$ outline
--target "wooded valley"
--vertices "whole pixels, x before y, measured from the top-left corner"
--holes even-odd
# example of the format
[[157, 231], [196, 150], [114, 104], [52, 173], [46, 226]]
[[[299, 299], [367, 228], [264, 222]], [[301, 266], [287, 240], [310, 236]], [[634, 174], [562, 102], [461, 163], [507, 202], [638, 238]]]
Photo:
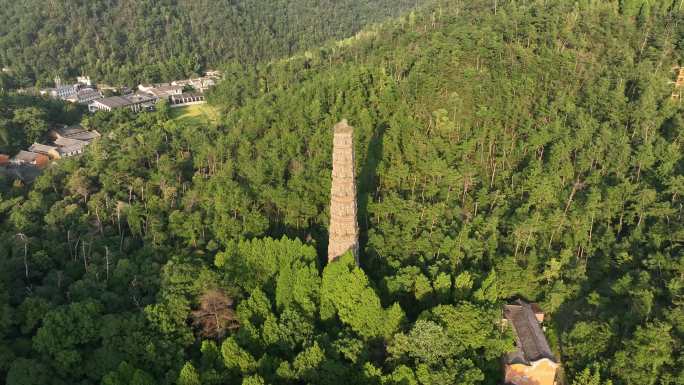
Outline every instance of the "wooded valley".
[[401, 13], [427, 0], [349, 0], [323, 1], [301, 0], [292, 1], [274, 0], [105, 0], [87, 1], [59, 0], [55, 1], [31, 0], [26, 1], [0, 0], [3, 21], [0, 25], [0, 64], [12, 68], [21, 86], [32, 86], [36, 81], [39, 87], [49, 85], [55, 76], [70, 78], [86, 73], [105, 83], [136, 85], [140, 82], [156, 82], [185, 77], [231, 61], [250, 64], [290, 55], [302, 49], [313, 48], [328, 40], [349, 36], [365, 26]]

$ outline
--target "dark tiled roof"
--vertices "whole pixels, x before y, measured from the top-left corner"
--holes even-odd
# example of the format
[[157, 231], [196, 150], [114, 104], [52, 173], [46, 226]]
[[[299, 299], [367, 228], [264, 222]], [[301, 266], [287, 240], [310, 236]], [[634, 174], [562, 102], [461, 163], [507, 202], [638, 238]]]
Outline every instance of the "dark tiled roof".
[[67, 136], [70, 139], [74, 139], [89, 142], [101, 136], [96, 130], [92, 130], [94, 131], [85, 131], [72, 134]]
[[79, 90], [76, 94], [81, 98], [95, 97], [102, 98], [102, 93], [99, 91], [95, 89], [91, 88], [86, 88]]
[[106, 98], [100, 99], [95, 102], [97, 102], [108, 107], [113, 108], [124, 107], [133, 104], [131, 101], [126, 98], [119, 96], [112, 96]]
[[57, 129], [57, 133], [62, 136], [69, 137], [69, 136], [87, 131], [86, 129], [79, 125], [73, 125]]
[[30, 162], [31, 162], [37, 159], [40, 155], [40, 154], [28, 151], [21, 150], [14, 158], [19, 161]]
[[157, 87], [156, 87], [152, 89], [158, 92], [177, 92], [180, 90], [182, 91], [183, 86], [171, 85], [165, 85]]
[[53, 142], [59, 147], [60, 146], [68, 146], [79, 145], [83, 146], [87, 145], [87, 143], [76, 139], [62, 137], [57, 139]]
[[123, 96], [114, 96], [96, 100], [95, 102], [99, 103], [108, 107], [112, 109], [122, 107], [126, 107], [134, 104], [143, 103], [156, 100], [153, 96], [142, 94], [137, 93]]
[[42, 144], [38, 143], [35, 143], [30, 146], [29, 151], [30, 152], [46, 154], [49, 152], [57, 149], [56, 147]]
[[513, 326], [517, 339], [517, 344], [518, 350], [507, 355], [506, 359], [508, 363], [522, 363], [529, 364], [538, 360], [545, 358], [555, 362], [554, 356], [550, 348], [543, 331], [535, 315], [535, 310], [532, 305], [521, 300], [517, 300], [514, 304], [505, 305], [504, 310], [504, 316]]
[[151, 102], [155, 102], [157, 99], [156, 97], [148, 95], [149, 94], [140, 93], [136, 93], [134, 94], [126, 95], [125, 98], [132, 104]]

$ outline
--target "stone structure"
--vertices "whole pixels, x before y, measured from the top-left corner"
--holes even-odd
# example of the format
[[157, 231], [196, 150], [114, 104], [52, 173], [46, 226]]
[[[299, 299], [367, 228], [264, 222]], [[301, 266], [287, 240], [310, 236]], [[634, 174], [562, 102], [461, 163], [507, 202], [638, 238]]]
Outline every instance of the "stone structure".
[[333, 147], [333, 162], [331, 196], [328, 254], [328, 260], [332, 261], [351, 249], [358, 263], [358, 232], [355, 172], [355, 161], [353, 143], [353, 127], [348, 125], [345, 119], [334, 126]]
[[170, 107], [179, 107], [187, 105], [202, 104], [206, 103], [205, 98], [203, 94], [196, 93], [192, 93], [183, 93], [179, 95], [172, 95], [170, 98]]
[[518, 299], [512, 304], [504, 305], [504, 322], [512, 326], [516, 336], [517, 350], [508, 354], [504, 358], [505, 383], [515, 385], [555, 385], [556, 372], [559, 366], [550, 348], [540, 324], [544, 318], [543, 311], [535, 304], [530, 304]]

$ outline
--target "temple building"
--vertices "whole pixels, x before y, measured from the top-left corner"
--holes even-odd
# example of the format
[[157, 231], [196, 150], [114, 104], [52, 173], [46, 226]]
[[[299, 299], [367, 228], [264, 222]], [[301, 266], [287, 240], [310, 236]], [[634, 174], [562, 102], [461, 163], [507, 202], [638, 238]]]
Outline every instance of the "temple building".
[[29, 147], [28, 151], [31, 152], [48, 156], [51, 159], [59, 159], [60, 155], [58, 147], [38, 143], [34, 143]]
[[22, 150], [10, 160], [9, 163], [16, 166], [23, 166], [27, 165], [31, 166], [35, 166], [39, 168], [45, 168], [49, 162], [49, 159], [47, 155]]
[[105, 111], [110, 112], [113, 110], [126, 108], [130, 109], [134, 112], [147, 111], [154, 111], [158, 98], [148, 94], [132, 94], [121, 96], [113, 96], [92, 101], [89, 105], [89, 111], [92, 113], [99, 111]]
[[505, 384], [516, 385], [555, 385], [556, 372], [559, 366], [550, 348], [540, 324], [544, 319], [544, 314], [536, 304], [530, 304], [518, 299], [514, 303], [504, 306], [504, 321], [507, 325], [511, 325], [516, 336], [516, 350], [506, 355], [504, 359]]
[[357, 211], [354, 150], [353, 143], [353, 127], [349, 126], [345, 118], [333, 127], [333, 160], [330, 213], [330, 219], [328, 253], [328, 262], [332, 261], [351, 249], [358, 263], [358, 238], [359, 230], [357, 220]]

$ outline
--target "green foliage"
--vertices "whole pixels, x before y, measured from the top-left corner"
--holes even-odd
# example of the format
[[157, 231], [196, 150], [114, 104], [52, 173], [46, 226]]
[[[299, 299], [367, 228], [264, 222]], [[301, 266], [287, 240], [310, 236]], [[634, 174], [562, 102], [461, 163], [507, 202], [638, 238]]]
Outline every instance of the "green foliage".
[[82, 375], [85, 368], [82, 364], [88, 353], [88, 347], [93, 345], [100, 338], [99, 333], [100, 318], [103, 309], [100, 304], [93, 302], [85, 302], [83, 303], [74, 303], [54, 310], [47, 313], [43, 321], [43, 325], [38, 329], [33, 340], [36, 350], [51, 357], [56, 368], [62, 375]]
[[671, 326], [658, 323], [656, 324], [649, 324], [644, 327], [639, 327], [630, 341], [625, 341], [623, 349], [618, 352], [615, 357], [615, 363], [612, 369], [613, 374], [627, 384], [644, 384], [646, 385], [655, 384], [659, 375], [662, 371], [663, 365], [672, 362], [674, 341], [670, 333]]
[[116, 371], [108, 374], [103, 378], [102, 383], [104, 385], [150, 385], [154, 384], [154, 380], [150, 375], [139, 369], [138, 369], [124, 361], [119, 366]]
[[190, 362], [186, 362], [180, 372], [177, 382], [178, 385], [199, 385], [201, 384], [198, 372]]
[[349, 326], [360, 336], [367, 339], [381, 337], [389, 337], [397, 330], [403, 317], [400, 308], [383, 309], [379, 298], [369, 284], [368, 278], [360, 268], [356, 266], [354, 256], [349, 252], [327, 265], [324, 270], [321, 287], [321, 319], [327, 320], [337, 316], [341, 322]]
[[[183, 372], [191, 383], [341, 384], [493, 384], [501, 382], [500, 356], [513, 348], [514, 337], [500, 329], [501, 304], [518, 296], [538, 303], [545, 311], [546, 333], [569, 381], [590, 385], [675, 384], [682, 381], [683, 296], [682, 261], [684, 175], [682, 106], [672, 99], [671, 69], [681, 58], [682, 20], [677, 5], [650, 2], [633, 18], [628, 3], [586, 1], [500, 2], [469, 2], [445, 1], [365, 30], [356, 37], [254, 65], [226, 64], [226, 79], [207, 94], [215, 118], [190, 123], [166, 113], [97, 113], [83, 121], [103, 134], [81, 157], [59, 160], [29, 185], [0, 172], [0, 358], [0, 377], [12, 384], [174, 384]], [[204, 2], [176, 2], [153, 7], [144, 2], [119, 13], [150, 20], [115, 34], [100, 35], [96, 43], [70, 45], [81, 55], [51, 55], [51, 67], [60, 72], [87, 70], [109, 79], [165, 78], [215, 64], [211, 59], [184, 54], [201, 48], [219, 59], [241, 34], [219, 35], [230, 28], [251, 28], [225, 22], [232, 5], [214, 11], [193, 29], [227, 24], [205, 34], [214, 49], [173, 27], [186, 8], [205, 16]], [[328, 236], [332, 126], [343, 117], [354, 125], [361, 236], [360, 267], [349, 254], [322, 268]], [[0, 93], [0, 139], [3, 150], [16, 151], [54, 122], [73, 123], [78, 114], [61, 104], [27, 96]], [[44, 46], [28, 49], [28, 42], [50, 40], [56, 34], [23, 35], [25, 24], [7, 23], [13, 30], [0, 39], [0, 46], [19, 39], [25, 43], [0, 51], [17, 63], [32, 52], [36, 62], [18, 71], [27, 74], [44, 69]], [[236, 328], [215, 340], [203, 336], [195, 321], [199, 310], [207, 317], [233, 316]], [[202, 309], [202, 293], [218, 289], [229, 298], [220, 309]], [[49, 5], [44, 13], [83, 19], [82, 5]], [[125, 3], [115, 2], [103, 14], [97, 1], [88, 9], [108, 21], [100, 23], [102, 32], [120, 21], [109, 14]], [[326, 4], [312, 4], [310, 14], [289, 13], [293, 34]], [[328, 7], [340, 13], [341, 24], [361, 8], [340, 10], [344, 2]], [[259, 28], [253, 39], [266, 43], [267, 28]], [[164, 27], [164, 38], [140, 32]], [[305, 38], [310, 43], [331, 35], [326, 32]], [[33, 16], [36, 7], [30, 2], [21, 9]], [[294, 49], [282, 44], [273, 55]], [[249, 46], [256, 53], [269, 44]], [[53, 18], [44, 29], [55, 30]], [[71, 18], [62, 29], [73, 30]], [[325, 30], [339, 30], [329, 21]], [[42, 71], [39, 80], [53, 76]]]
[[27, 142], [32, 143], [36, 141], [46, 134], [48, 127], [46, 121], [46, 117], [43, 111], [35, 107], [24, 108], [15, 110], [12, 122], [13, 123], [23, 128], [26, 133]]
[[39, 362], [24, 358], [19, 358], [14, 362], [13, 362], [7, 374], [6, 381], [7, 385], [36, 385], [48, 383], [50, 376], [49, 370]]
[[203, 69], [216, 66], [232, 60], [249, 63], [290, 55], [299, 50], [312, 47], [329, 39], [349, 36], [364, 26], [401, 12], [416, 5], [414, 1], [393, 1], [381, 0], [367, 1], [349, 0], [322, 3], [303, 0], [285, 3], [274, 1], [255, 3], [247, 1], [231, 2], [227, 0], [180, 1], [171, 3], [155, 0], [138, 1], [122, 0], [113, 3], [99, 0], [88, 4], [64, 4], [46, 8], [40, 1], [31, 1], [20, 6], [11, 1], [0, 1], [6, 19], [16, 28], [0, 27], [0, 63], [9, 66], [18, 79], [32, 78], [44, 85], [55, 76], [74, 77], [84, 72], [108, 83], [156, 82], [198, 73]]
[[284, 239], [280, 240], [266, 239], [249, 241], [240, 241], [237, 245], [233, 245], [233, 250], [220, 253], [215, 257], [215, 265], [226, 272], [227, 279], [234, 281], [236, 285], [240, 285], [245, 291], [250, 291], [257, 287], [265, 286], [272, 292], [277, 283], [282, 286], [278, 297], [283, 306], [294, 299], [293, 293], [287, 292], [288, 289], [297, 290], [302, 290], [303, 297], [296, 300], [305, 302], [309, 301], [311, 293], [306, 293], [305, 283], [297, 283], [301, 287], [295, 287], [294, 276], [299, 275], [306, 280], [307, 271], [309, 267], [315, 268], [316, 254], [314, 249], [301, 243], [301, 241]]
[[238, 345], [234, 338], [231, 337], [222, 342], [221, 351], [225, 366], [229, 369], [238, 371], [239, 373], [246, 374], [253, 373], [256, 368], [256, 360], [246, 351]]
[[[400, 333], [395, 335], [388, 348], [392, 362], [408, 366], [397, 366], [402, 372], [393, 374], [390, 381], [395, 381], [397, 375], [406, 376], [404, 367], [416, 367], [416, 380], [421, 384], [438, 383], [478, 383], [483, 379], [484, 373], [471, 362], [460, 357], [469, 356], [474, 357], [481, 356], [494, 360], [513, 349], [512, 341], [502, 337], [496, 328], [495, 312], [484, 311], [469, 303], [462, 303], [457, 306], [445, 305], [437, 306], [417, 320], [408, 334]], [[409, 376], [405, 381], [414, 382]]]
[[444, 329], [450, 340], [458, 344], [458, 351], [462, 352], [466, 350], [476, 351], [489, 359], [493, 359], [513, 350], [514, 346], [513, 341], [509, 336], [502, 335], [498, 327], [500, 312], [498, 308], [483, 308], [467, 302], [461, 302], [455, 306], [449, 305], [439, 305], [430, 310], [429, 314], [425, 314], [426, 318], [431, 319], [440, 324]]
[[242, 385], [264, 385], [265, 383], [263, 379], [258, 375], [252, 375], [254, 376], [245, 377], [242, 382]]
[[602, 381], [598, 370], [593, 370], [589, 368], [585, 368], [579, 375], [574, 378], [572, 385], [611, 385], [613, 384], [611, 380]]
[[316, 342], [315, 344], [298, 354], [295, 358], [293, 364], [293, 368], [297, 377], [309, 381], [316, 381], [320, 379], [319, 368], [325, 359], [325, 354]]
[[402, 354], [406, 355], [411, 359], [430, 365], [437, 364], [451, 356], [455, 355], [459, 352], [457, 342], [449, 339], [444, 329], [439, 325], [431, 321], [422, 320], [418, 320], [413, 327], [408, 335], [399, 334], [395, 336], [392, 347], [388, 350], [395, 359], [399, 359]]
[[564, 337], [564, 350], [568, 356], [572, 356], [576, 366], [587, 365], [600, 359], [604, 354], [610, 345], [613, 332], [608, 324], [599, 322], [590, 322], [582, 321], [575, 324], [571, 331]]
[[79, 115], [73, 108], [62, 103], [31, 96], [12, 94], [6, 94], [0, 91], [0, 153], [12, 155], [22, 149], [26, 149], [35, 142], [44, 142], [49, 126], [56, 123], [73, 123]]

